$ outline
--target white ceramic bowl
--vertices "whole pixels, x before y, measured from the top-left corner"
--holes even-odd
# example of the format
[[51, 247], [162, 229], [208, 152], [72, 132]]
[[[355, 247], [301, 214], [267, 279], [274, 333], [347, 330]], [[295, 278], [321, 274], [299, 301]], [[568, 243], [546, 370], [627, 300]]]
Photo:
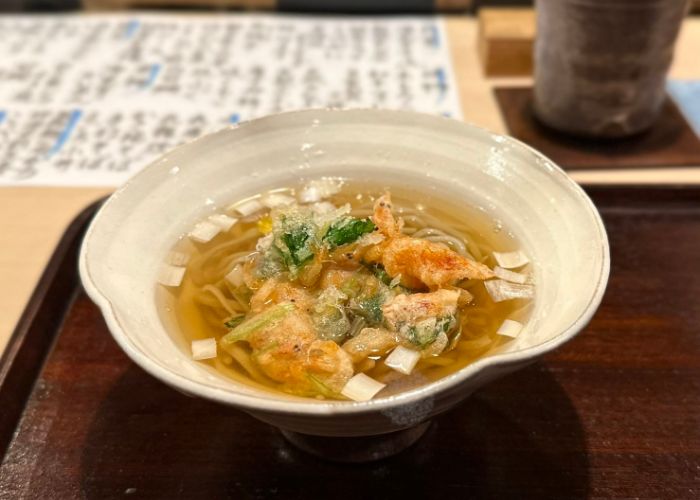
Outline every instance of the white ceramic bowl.
[[[270, 116], [219, 131], [178, 147], [151, 164], [110, 197], [95, 217], [84, 240], [80, 257], [80, 273], [86, 291], [101, 309], [114, 338], [132, 360], [155, 377], [184, 392], [241, 408], [258, 418], [286, 430], [322, 436], [368, 436], [410, 428], [455, 405], [487, 381], [524, 366], [572, 338], [587, 324], [602, 299], [609, 272], [609, 248], [603, 224], [590, 199], [565, 173], [545, 157], [520, 142], [457, 121], [414, 113], [374, 110], [309, 110]], [[330, 175], [415, 185], [419, 189], [461, 197], [465, 203], [481, 206], [515, 232], [534, 264], [536, 295], [534, 313], [519, 337], [504, 348], [437, 382], [403, 393], [366, 402], [321, 401], [265, 392], [228, 380], [201, 363], [194, 362], [173, 321], [160, 313], [156, 305], [156, 274], [172, 244], [206, 214], [236, 200], [264, 190], [323, 175]]]

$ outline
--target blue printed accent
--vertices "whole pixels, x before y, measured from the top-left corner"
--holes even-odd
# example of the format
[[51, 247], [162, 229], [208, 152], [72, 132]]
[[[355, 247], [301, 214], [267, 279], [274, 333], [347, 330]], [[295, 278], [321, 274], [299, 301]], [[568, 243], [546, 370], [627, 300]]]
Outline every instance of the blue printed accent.
[[436, 24], [432, 26], [431, 31], [431, 45], [436, 48], [439, 48], [440, 44], [440, 32], [439, 28], [437, 24]]
[[142, 89], [147, 89], [151, 87], [154, 83], [158, 76], [161, 70], [161, 64], [156, 63], [151, 65], [148, 76], [146, 80], [142, 85]]
[[139, 29], [140, 27], [140, 21], [135, 19], [131, 19], [127, 24], [124, 34], [124, 38], [129, 39], [133, 37]]
[[5, 110], [0, 110], [0, 124], [2, 124], [5, 120], [7, 115]]
[[447, 77], [444, 68], [438, 68], [436, 71], [436, 76], [438, 85], [439, 93], [438, 102], [442, 101], [446, 95], [447, 89]]
[[70, 137], [72, 132], [76, 126], [82, 115], [82, 110], [75, 110], [71, 112], [71, 113], [67, 122], [65, 126], [58, 136], [56, 141], [46, 155], [51, 156], [59, 152]]
[[240, 115], [237, 113], [233, 113], [229, 118], [229, 123], [233, 124], [237, 124], [240, 120]]
[[446, 112], [441, 113], [443, 114], [441, 115], [446, 118], [451, 118], [452, 116], [452, 114], [451, 113], [446, 111]]
[[700, 80], [672, 80], [667, 83], [667, 89], [670, 94], [693, 129], [698, 137], [700, 137]]

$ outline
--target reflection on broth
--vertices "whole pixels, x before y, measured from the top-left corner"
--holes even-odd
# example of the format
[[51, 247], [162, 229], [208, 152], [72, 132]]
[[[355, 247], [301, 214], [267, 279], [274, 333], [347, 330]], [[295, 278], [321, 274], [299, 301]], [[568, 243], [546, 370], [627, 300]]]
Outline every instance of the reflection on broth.
[[431, 382], [458, 370], [516, 336], [529, 313], [534, 292], [526, 256], [519, 252], [517, 242], [502, 224], [472, 206], [395, 186], [380, 188], [346, 180], [320, 179], [301, 186], [268, 192], [239, 202], [197, 224], [172, 252], [159, 280], [175, 292], [175, 312], [180, 328], [192, 343], [193, 357], [211, 365], [233, 379], [256, 386], [315, 398], [368, 400]]

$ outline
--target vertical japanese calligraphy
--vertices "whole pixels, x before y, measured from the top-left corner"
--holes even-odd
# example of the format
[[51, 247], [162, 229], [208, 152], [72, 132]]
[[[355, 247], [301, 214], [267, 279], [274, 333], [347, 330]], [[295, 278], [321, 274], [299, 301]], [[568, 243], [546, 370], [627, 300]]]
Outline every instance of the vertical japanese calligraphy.
[[276, 112], [313, 107], [377, 107], [420, 111], [460, 118], [461, 114], [442, 23], [437, 17], [365, 18], [320, 18], [280, 15], [147, 15], [112, 14], [70, 16], [4, 16], [0, 24], [0, 185], [25, 184], [71, 185], [118, 185], [162, 152], [182, 142], [231, 124]]

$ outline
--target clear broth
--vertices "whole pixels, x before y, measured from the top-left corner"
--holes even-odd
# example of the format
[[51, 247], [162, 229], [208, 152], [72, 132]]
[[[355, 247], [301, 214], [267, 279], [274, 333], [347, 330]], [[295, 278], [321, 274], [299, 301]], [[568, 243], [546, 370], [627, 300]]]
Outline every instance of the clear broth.
[[[201, 286], [205, 283], [212, 284], [231, 299], [230, 292], [222, 283], [231, 266], [232, 256], [255, 251], [256, 242], [262, 235], [257, 228], [258, 217], [253, 220], [240, 221], [227, 232], [221, 233], [205, 244], [194, 244], [184, 238], [175, 250], [187, 252], [190, 257], [182, 284], [175, 291], [174, 309], [176, 320], [187, 341], [214, 337], [218, 340], [229, 331], [223, 324], [229, 314], [210, 293], [202, 293]], [[458, 233], [475, 259], [493, 268], [496, 264], [491, 251], [503, 252], [516, 250], [520, 247], [514, 235], [497, 220], [487, 214], [485, 210], [470, 206], [457, 200], [403, 187], [380, 187], [346, 180], [341, 192], [326, 199], [338, 207], [348, 202], [352, 207], [351, 215], [364, 217], [370, 214], [368, 208], [375, 199], [387, 190], [391, 191], [395, 215], [406, 218], [409, 232], [411, 215], [417, 215], [428, 222], [434, 220]], [[461, 323], [461, 333], [458, 339], [452, 339], [451, 350], [435, 357], [420, 360], [410, 376], [402, 375], [392, 370], [378, 360], [374, 367], [365, 371], [367, 375], [388, 384], [379, 397], [402, 391], [440, 379], [465, 367], [507, 342], [508, 338], [495, 333], [506, 318], [525, 323], [530, 313], [532, 300], [515, 299], [496, 303], [492, 301], [482, 282], [475, 280], [462, 286], [473, 295], [474, 301], [460, 309], [466, 312], [466, 320]], [[280, 385], [263, 375], [255, 381], [242, 366], [227, 353], [219, 348], [217, 358], [204, 361], [226, 376], [261, 389], [277, 391]], [[297, 188], [270, 191], [294, 196]], [[204, 261], [203, 256], [218, 248], [216, 255]], [[233, 246], [230, 242], [248, 235], [246, 240]], [[529, 273], [526, 267], [518, 272]]]

